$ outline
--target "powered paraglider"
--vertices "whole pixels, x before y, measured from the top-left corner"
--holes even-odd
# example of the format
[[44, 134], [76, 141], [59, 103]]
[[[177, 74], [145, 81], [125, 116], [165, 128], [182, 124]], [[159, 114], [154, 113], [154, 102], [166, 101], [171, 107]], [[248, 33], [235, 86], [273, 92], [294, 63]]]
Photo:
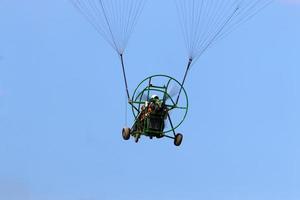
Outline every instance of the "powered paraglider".
[[[175, 79], [169, 76], [161, 75], [150, 76], [140, 83], [130, 99], [123, 57], [128, 41], [147, 0], [71, 0], [73, 3], [110, 45], [116, 51], [120, 57], [128, 102], [131, 105], [135, 121], [132, 128], [123, 127], [122, 136], [127, 141], [132, 135], [137, 143], [141, 135], [159, 138], [165, 137], [174, 139], [174, 145], [179, 146], [183, 138], [183, 135], [174, 131], [182, 124], [186, 116], [188, 108], [188, 100], [186, 91], [184, 85], [189, 71], [191, 67], [206, 50], [241, 24], [249, 19], [274, 0], [173, 0], [175, 1], [188, 53], [188, 63], [186, 67], [182, 82], [179, 82]], [[172, 120], [169, 113], [174, 110], [181, 110], [182, 116], [178, 122]], [[179, 89], [174, 93], [169, 87], [173, 82]], [[167, 124], [165, 121], [169, 123], [170, 128], [165, 128]], [[173, 136], [167, 135], [168, 132], [172, 132]]]

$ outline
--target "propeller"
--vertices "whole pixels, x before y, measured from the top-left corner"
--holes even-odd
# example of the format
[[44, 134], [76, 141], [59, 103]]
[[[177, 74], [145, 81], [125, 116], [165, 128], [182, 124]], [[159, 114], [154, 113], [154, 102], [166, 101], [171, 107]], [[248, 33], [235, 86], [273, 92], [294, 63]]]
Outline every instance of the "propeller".
[[148, 101], [149, 100], [148, 95], [148, 94], [149, 93], [145, 92], [141, 94], [141, 92], [138, 92], [139, 95], [138, 100], [141, 101]]
[[178, 85], [171, 85], [173, 86], [169, 87], [167, 91], [168, 95], [166, 95], [165, 100], [166, 101], [170, 99], [170, 98], [174, 99], [172, 98], [179, 94], [180, 88], [180, 86]]

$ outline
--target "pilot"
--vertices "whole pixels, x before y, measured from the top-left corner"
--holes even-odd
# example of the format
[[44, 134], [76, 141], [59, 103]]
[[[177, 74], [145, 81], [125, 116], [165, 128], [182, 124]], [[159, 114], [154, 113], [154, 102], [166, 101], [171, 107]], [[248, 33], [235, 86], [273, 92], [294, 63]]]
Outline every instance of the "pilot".
[[147, 106], [147, 110], [148, 112], [146, 113], [150, 113], [159, 111], [162, 107], [162, 102], [157, 95], [152, 95], [149, 103], [147, 103], [146, 108]]

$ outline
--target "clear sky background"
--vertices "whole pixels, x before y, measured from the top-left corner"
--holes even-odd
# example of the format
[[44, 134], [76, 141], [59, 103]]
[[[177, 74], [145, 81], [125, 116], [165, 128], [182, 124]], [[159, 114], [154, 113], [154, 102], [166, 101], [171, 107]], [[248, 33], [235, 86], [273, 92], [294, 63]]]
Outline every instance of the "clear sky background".
[[[186, 85], [190, 100], [190, 109], [187, 120], [178, 130], [185, 135], [181, 148], [176, 148], [170, 139], [151, 140], [143, 137], [138, 145], [132, 140], [123, 142], [120, 131], [124, 125], [125, 96], [121, 71], [117, 55], [67, 0], [38, 1], [1, 0], [0, 7], [0, 200], [182, 200], [300, 200], [300, 16], [300, 4], [295, 1], [278, 2], [273, 4], [205, 53], [192, 70]], [[181, 79], [186, 61], [186, 52], [177, 19], [175, 7], [171, 0], [161, 1], [156, 0], [148, 2], [128, 46], [126, 57], [130, 91], [147, 75], [162, 73]], [[133, 121], [129, 115], [129, 124]]]

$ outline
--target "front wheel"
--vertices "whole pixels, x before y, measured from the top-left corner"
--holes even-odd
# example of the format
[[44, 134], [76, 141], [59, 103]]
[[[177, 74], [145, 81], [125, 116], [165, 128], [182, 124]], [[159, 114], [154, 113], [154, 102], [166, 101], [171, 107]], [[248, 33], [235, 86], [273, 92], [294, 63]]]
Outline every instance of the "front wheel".
[[131, 132], [130, 128], [125, 127], [125, 128], [122, 129], [122, 136], [124, 140], [129, 140], [130, 138], [130, 132]]
[[176, 146], [180, 146], [182, 142], [183, 138], [183, 135], [179, 133], [175, 135], [174, 141], [174, 145]]

